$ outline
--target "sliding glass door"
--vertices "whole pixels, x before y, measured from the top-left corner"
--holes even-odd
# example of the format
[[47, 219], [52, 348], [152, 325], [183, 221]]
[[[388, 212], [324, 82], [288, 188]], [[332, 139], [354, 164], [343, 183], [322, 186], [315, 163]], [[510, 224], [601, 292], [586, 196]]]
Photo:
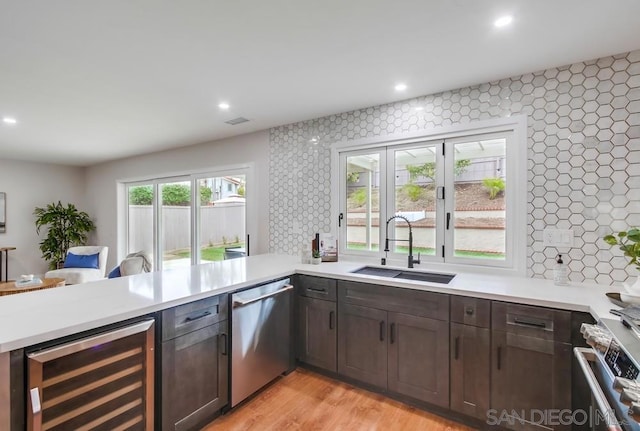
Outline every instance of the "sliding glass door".
[[142, 251], [153, 257], [155, 270], [182, 267], [195, 264], [246, 256], [249, 252], [247, 217], [247, 183], [251, 172], [249, 168], [236, 168], [188, 176], [158, 179], [127, 184], [127, 253]]
[[197, 179], [199, 190], [199, 231], [197, 237], [197, 247], [199, 251], [199, 259], [201, 263], [245, 256], [246, 252], [246, 175], [231, 172], [227, 175], [209, 176]]

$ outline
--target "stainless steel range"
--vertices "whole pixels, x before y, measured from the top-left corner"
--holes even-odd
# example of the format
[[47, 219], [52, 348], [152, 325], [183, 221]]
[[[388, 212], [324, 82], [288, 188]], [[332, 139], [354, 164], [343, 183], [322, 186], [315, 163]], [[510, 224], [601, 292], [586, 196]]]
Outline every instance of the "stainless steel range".
[[593, 430], [640, 431], [640, 383], [638, 379], [640, 372], [640, 329], [629, 320], [601, 319], [597, 325], [583, 324], [581, 330], [586, 341], [593, 348], [575, 348], [574, 353], [591, 391], [592, 399], [592, 409], [588, 412], [584, 412], [584, 418]]

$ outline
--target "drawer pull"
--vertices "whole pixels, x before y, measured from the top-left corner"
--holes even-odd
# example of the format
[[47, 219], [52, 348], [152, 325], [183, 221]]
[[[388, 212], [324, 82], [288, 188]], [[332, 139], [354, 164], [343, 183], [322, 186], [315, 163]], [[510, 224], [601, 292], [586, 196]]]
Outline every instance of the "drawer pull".
[[324, 293], [326, 294], [327, 292], [325, 288], [321, 288], [307, 287], [307, 290], [315, 292]]
[[380, 321], [380, 341], [384, 341], [385, 323], [384, 321]]
[[472, 307], [466, 307], [465, 310], [465, 314], [469, 316], [472, 316], [474, 313], [474, 308]]
[[514, 324], [518, 325], [544, 329], [547, 327], [546, 322], [542, 321], [526, 319], [518, 317], [515, 317], [513, 321]]
[[199, 315], [193, 317], [189, 316], [190, 317], [185, 318], [185, 323], [192, 322], [206, 317], [210, 315], [211, 315], [211, 311], [207, 311]]
[[332, 330], [334, 329], [334, 315], [335, 315], [334, 311], [330, 311], [329, 316], [329, 329]]

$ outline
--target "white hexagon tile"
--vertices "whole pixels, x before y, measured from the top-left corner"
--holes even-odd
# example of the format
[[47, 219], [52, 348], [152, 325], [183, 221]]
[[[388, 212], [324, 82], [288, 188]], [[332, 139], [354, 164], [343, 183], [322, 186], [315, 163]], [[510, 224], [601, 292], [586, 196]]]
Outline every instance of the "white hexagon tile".
[[[330, 187], [331, 143], [422, 130], [434, 130], [444, 126], [520, 114], [528, 115], [528, 232], [527, 257], [528, 276], [552, 278], [554, 249], [543, 246], [542, 233], [546, 226], [575, 230], [575, 243], [569, 254], [570, 280], [609, 284], [622, 282], [637, 272], [618, 251], [604, 244], [601, 238], [608, 233], [640, 225], [640, 50], [623, 54], [522, 75], [493, 82], [339, 114], [270, 129], [270, 252], [299, 252], [307, 247], [314, 232], [330, 231]], [[424, 106], [423, 110], [416, 113], [415, 106]]]

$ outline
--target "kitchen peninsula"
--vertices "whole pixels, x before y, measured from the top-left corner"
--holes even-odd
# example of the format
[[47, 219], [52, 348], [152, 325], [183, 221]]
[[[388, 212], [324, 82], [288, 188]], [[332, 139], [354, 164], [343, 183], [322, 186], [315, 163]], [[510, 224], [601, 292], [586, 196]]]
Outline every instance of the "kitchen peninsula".
[[610, 317], [609, 310], [613, 307], [604, 294], [612, 288], [593, 285], [556, 286], [548, 280], [465, 273], [460, 273], [447, 285], [393, 279], [351, 273], [365, 265], [360, 262], [341, 262], [316, 265], [301, 264], [298, 257], [282, 255], [257, 255], [249, 257], [205, 264], [183, 269], [178, 269], [69, 286], [0, 298], [0, 424], [1, 429], [10, 429], [11, 375], [10, 368], [12, 353], [37, 344], [59, 339], [178, 306], [275, 280], [300, 274], [309, 277], [348, 282], [359, 287], [374, 286], [396, 287], [447, 296], [447, 320], [448, 316], [448, 297], [467, 297], [591, 314], [595, 318]]

